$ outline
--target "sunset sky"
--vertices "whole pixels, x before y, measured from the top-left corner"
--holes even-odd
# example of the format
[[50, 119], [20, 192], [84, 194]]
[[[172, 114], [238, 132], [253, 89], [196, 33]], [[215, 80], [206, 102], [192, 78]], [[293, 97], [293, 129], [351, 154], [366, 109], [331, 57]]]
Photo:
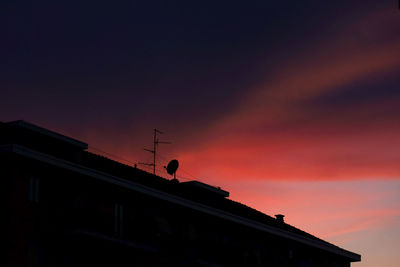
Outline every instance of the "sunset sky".
[[159, 175], [170, 178], [161, 167], [174, 157], [180, 161], [179, 179], [183, 181], [195, 179], [230, 190], [231, 198], [270, 215], [283, 213], [286, 222], [337, 245], [362, 255], [362, 262], [351, 265], [358, 267], [398, 267], [400, 261], [400, 12], [397, 1], [368, 0], [364, 1], [159, 1], [20, 1], [0, 1], [0, 121], [21, 119], [87, 142], [92, 152], [106, 151], [113, 158], [129, 164], [151, 161], [152, 155], [142, 149], [152, 147], [152, 131], [155, 127], [165, 132], [160, 138], [173, 144], [159, 146]]

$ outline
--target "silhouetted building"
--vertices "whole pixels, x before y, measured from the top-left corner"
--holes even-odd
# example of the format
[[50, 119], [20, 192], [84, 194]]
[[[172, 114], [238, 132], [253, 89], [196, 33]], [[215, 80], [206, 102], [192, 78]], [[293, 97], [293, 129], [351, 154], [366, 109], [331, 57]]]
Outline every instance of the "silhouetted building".
[[86, 151], [87, 144], [22, 121], [6, 123], [0, 123], [1, 195], [4, 199], [3, 220], [6, 224], [1, 239], [7, 249], [3, 251], [1, 266], [64, 266], [219, 266], [310, 266], [341, 267], [350, 266], [350, 262], [361, 261], [359, 255], [333, 245], [285, 223], [282, 215], [273, 218], [244, 205], [228, 199], [229, 192], [197, 181], [178, 183]]

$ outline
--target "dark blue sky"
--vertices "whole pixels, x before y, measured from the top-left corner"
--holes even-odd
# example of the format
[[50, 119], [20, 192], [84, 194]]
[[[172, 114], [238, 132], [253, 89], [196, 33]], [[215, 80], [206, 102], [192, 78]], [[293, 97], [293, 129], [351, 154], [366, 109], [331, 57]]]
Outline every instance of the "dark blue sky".
[[121, 127], [129, 121], [139, 125], [144, 121], [152, 121], [154, 125], [171, 118], [181, 127], [188, 123], [198, 122], [199, 127], [229, 113], [241, 99], [244, 91], [272, 77], [278, 70], [274, 67], [283, 60], [295, 60], [299, 52], [335, 32], [338, 24], [345, 23], [350, 15], [360, 9], [373, 8], [377, 1], [363, 1], [363, 8], [358, 2], [340, 1], [290, 1], [286, 2], [264, 1], [124, 1], [118, 3], [102, 1], [5, 1], [1, 5], [0, 23], [3, 40], [0, 45], [1, 51], [1, 97], [4, 101], [1, 110], [5, 119], [27, 118], [52, 124], [59, 120], [77, 127], [82, 124], [98, 124], [102, 122]]

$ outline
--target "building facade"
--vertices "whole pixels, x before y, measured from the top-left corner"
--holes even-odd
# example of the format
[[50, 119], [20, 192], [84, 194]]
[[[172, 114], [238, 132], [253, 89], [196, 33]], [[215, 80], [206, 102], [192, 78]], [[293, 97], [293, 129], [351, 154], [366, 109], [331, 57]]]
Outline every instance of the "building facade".
[[228, 199], [228, 192], [197, 181], [179, 183], [156, 176], [134, 167], [125, 165], [87, 151], [87, 144], [23, 121], [0, 123], [0, 153], [2, 173], [1, 186], [6, 221], [2, 241], [6, 247], [1, 258], [1, 266], [58, 266], [62, 267], [77, 266], [248, 266], [349, 267], [351, 262], [360, 261], [362, 256], [333, 245], [285, 223], [281, 217], [273, 218], [235, 201]]

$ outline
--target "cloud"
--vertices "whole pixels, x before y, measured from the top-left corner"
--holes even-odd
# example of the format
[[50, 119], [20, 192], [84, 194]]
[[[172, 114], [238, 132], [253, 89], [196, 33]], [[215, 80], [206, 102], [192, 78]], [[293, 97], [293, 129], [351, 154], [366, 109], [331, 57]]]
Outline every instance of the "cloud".
[[[394, 152], [400, 149], [400, 126], [396, 123], [397, 117], [400, 113], [397, 102], [400, 97], [398, 87], [400, 86], [396, 70], [400, 68], [400, 39], [383, 42], [374, 41], [376, 36], [383, 36], [379, 29], [386, 26], [385, 36], [398, 30], [392, 26], [393, 19], [382, 19], [393, 14], [379, 13], [374, 16], [375, 21], [370, 22], [371, 14], [353, 22], [357, 27], [346, 28], [337, 35], [310, 46], [297, 57], [295, 62], [290, 61], [282, 62], [277, 68], [275, 77], [243, 93], [243, 100], [233, 113], [222, 118], [203, 131], [204, 141], [193, 147], [187, 147], [180, 152], [180, 157], [188, 168], [202, 176], [215, 176], [222, 180], [261, 179], [317, 180], [370, 179], [381, 177], [397, 179], [400, 175], [400, 154]], [[363, 39], [365, 26], [376, 30]], [[341, 98], [336, 97], [336, 105], [329, 104], [334, 96], [339, 94]], [[362, 101], [356, 101], [355, 96], [359, 97]], [[353, 35], [358, 31], [359, 35]]]
[[336, 239], [340, 236], [344, 237], [349, 234], [361, 231], [368, 232], [377, 229], [382, 229], [393, 224], [400, 215], [398, 190], [400, 189], [400, 184], [398, 180], [365, 180], [363, 181], [331, 181], [327, 182], [313, 181], [240, 181], [224, 182], [223, 186], [231, 191], [232, 198], [241, 200], [246, 204], [268, 214], [286, 214], [285, 219], [288, 223], [314, 234], [321, 238]]

